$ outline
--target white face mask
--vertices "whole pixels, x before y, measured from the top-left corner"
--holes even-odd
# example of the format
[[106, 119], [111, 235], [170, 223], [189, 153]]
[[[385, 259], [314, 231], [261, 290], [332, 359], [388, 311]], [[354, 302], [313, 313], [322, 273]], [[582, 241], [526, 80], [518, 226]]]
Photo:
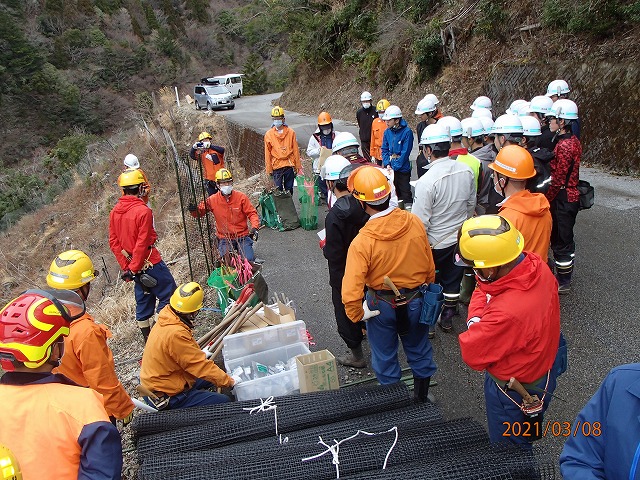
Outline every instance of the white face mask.
[[233, 189], [233, 186], [231, 185], [220, 186], [220, 190], [222, 194], [227, 196], [230, 195]]
[[284, 122], [283, 121], [278, 119], [273, 121], [273, 126], [277, 127], [275, 128], [280, 128], [282, 127]]
[[203, 145], [205, 149], [207, 149], [211, 146], [211, 142], [209, 141], [203, 141]]
[[371, 103], [365, 102], [363, 103], [362, 104], [364, 109], [367, 109], [371, 107]]

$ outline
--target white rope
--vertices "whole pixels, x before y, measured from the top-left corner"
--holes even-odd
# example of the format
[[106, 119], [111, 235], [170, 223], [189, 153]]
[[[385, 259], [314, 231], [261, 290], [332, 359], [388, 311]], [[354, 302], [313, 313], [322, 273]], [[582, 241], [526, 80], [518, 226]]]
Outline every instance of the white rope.
[[272, 410], [274, 411], [275, 429], [276, 436], [278, 436], [280, 445], [288, 442], [288, 437], [283, 437], [279, 434], [278, 429], [277, 410], [277, 406], [274, 402], [274, 397], [270, 396], [264, 400], [260, 397], [260, 404], [255, 407], [246, 407], [242, 409], [249, 412], [250, 416], [251, 414], [265, 412]]
[[374, 433], [358, 430], [355, 434], [340, 441], [333, 440], [335, 444], [329, 445], [319, 436], [319, 443], [328, 449], [316, 455], [302, 459], [303, 462], [316, 459], [328, 453], [332, 454], [332, 462], [336, 467], [336, 478], [340, 479], [339, 464], [339, 448], [342, 443], [353, 439], [361, 434], [369, 436], [375, 436], [387, 433], [394, 432], [395, 436], [394, 441], [386, 455], [382, 469], [386, 469], [388, 459], [398, 440], [398, 430], [396, 425], [388, 430], [382, 432]]

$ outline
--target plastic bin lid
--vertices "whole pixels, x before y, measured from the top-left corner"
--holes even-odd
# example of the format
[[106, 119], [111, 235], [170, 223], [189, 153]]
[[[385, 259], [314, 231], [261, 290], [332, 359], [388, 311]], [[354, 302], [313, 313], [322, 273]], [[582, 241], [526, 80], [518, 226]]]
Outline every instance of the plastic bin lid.
[[233, 359], [276, 348], [301, 342], [308, 346], [308, 339], [306, 333], [306, 325], [302, 320], [296, 321], [273, 326], [269, 326], [250, 331], [227, 335], [223, 340], [223, 358], [225, 363]]

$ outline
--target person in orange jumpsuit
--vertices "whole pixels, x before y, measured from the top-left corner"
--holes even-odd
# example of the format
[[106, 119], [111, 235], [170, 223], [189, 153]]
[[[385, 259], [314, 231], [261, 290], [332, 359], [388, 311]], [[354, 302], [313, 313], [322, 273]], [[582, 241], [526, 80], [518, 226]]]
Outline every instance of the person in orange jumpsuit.
[[[232, 250], [239, 253], [252, 263], [255, 259], [255, 255], [253, 247], [254, 242], [257, 238], [257, 232], [260, 227], [260, 221], [257, 211], [247, 196], [242, 192], [233, 189], [233, 180], [231, 172], [225, 168], [215, 173], [218, 184], [219, 192], [208, 197], [206, 201], [202, 201], [199, 205], [191, 204], [187, 207], [193, 217], [199, 217], [204, 216], [208, 210], [213, 213], [216, 224], [216, 235], [218, 239], [218, 251], [222, 257]], [[251, 227], [247, 227], [249, 220]]]
[[0, 310], [0, 365], [6, 373], [0, 378], [0, 404], [2, 408], [2, 419], [0, 423], [0, 443], [10, 449], [19, 462], [23, 479], [91, 479], [120, 480], [123, 461], [120, 435], [116, 427], [110, 422], [99, 393], [77, 385], [61, 374], [53, 374], [52, 369], [59, 364], [64, 350], [63, 338], [69, 334], [69, 325], [84, 315], [85, 309], [84, 302], [76, 293], [66, 290], [27, 290]]
[[537, 253], [543, 260], [547, 261], [552, 225], [552, 220], [549, 203], [544, 194], [540, 193], [532, 193], [525, 188], [528, 179], [534, 177], [536, 173], [532, 156], [525, 148], [513, 144], [502, 148], [493, 163], [489, 164], [489, 168], [495, 172], [493, 178], [494, 188], [506, 198], [499, 206], [499, 215], [509, 220], [513, 225], [524, 237], [526, 250]]
[[207, 132], [201, 132], [196, 143], [192, 147], [189, 154], [189, 157], [202, 163], [203, 175], [208, 194], [211, 195], [217, 192], [217, 187], [215, 177], [217, 171], [225, 167], [224, 156], [225, 151], [224, 147], [219, 146], [212, 144], [212, 136]]
[[[114, 423], [116, 419], [122, 419], [125, 426], [132, 420], [134, 404], [116, 375], [113, 355], [106, 341], [113, 335], [105, 325], [96, 323], [91, 315], [86, 313], [81, 317], [70, 324], [70, 334], [64, 339], [65, 351], [60, 366], [53, 372], [62, 374], [79, 385], [91, 388], [103, 396], [105, 408]], [[54, 289], [75, 291], [85, 302], [88, 298], [92, 282], [98, 274], [89, 258], [84, 252], [77, 250], [70, 250], [61, 253], [52, 261], [47, 278], [47, 284]]]
[[371, 160], [381, 167], [382, 163], [382, 151], [381, 149], [384, 132], [387, 127], [386, 122], [380, 118], [385, 112], [386, 108], [390, 106], [389, 100], [382, 99], [376, 104], [377, 117], [373, 120], [371, 128], [370, 153]]
[[174, 409], [228, 402], [229, 398], [225, 395], [206, 390], [214, 386], [223, 387], [232, 387], [237, 381], [220, 369], [212, 360], [207, 359], [205, 354], [199, 347], [192, 333], [194, 322], [203, 305], [204, 294], [201, 286], [195, 282], [189, 282], [178, 287], [172, 296], [169, 304], [160, 312], [157, 323], [152, 330], [144, 350], [140, 375], [141, 385], [156, 395], [161, 401], [168, 399], [165, 408]]
[[271, 114], [273, 122], [272, 127], [266, 132], [264, 137], [266, 173], [271, 176], [275, 187], [293, 194], [293, 185], [296, 173], [302, 174], [302, 171], [299, 148], [295, 132], [293, 129], [286, 125], [284, 111], [280, 106], [276, 106], [272, 110]]

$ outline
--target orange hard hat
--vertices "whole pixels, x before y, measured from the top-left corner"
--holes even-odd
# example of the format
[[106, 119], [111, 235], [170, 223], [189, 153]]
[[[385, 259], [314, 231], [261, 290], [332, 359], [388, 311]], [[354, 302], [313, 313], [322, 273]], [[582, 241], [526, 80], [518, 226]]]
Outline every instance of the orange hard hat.
[[380, 169], [374, 166], [362, 166], [352, 172], [347, 181], [347, 186], [349, 190], [356, 199], [375, 205], [383, 203], [391, 193], [391, 188], [387, 179]]
[[536, 173], [532, 156], [525, 148], [515, 145], [509, 145], [502, 148], [494, 160], [488, 167], [495, 171], [507, 177], [519, 180], [525, 180], [534, 177]]
[[318, 125], [327, 125], [331, 123], [332, 123], [332, 119], [329, 113], [327, 112], [321, 112], [318, 117]]

